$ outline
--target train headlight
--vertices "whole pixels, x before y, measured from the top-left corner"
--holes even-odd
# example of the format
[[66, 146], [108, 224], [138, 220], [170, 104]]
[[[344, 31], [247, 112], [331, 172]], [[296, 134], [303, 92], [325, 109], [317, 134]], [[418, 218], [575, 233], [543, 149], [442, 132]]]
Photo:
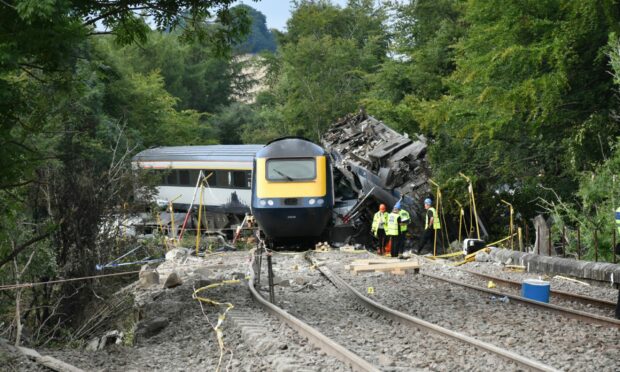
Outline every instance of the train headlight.
[[259, 205], [264, 207], [264, 205], [265, 207], [267, 203], [266, 200], [262, 199], [260, 200], [259, 201]]
[[273, 206], [274, 205], [274, 201], [272, 200], [267, 200], [267, 204], [270, 206]]
[[312, 199], [309, 199], [308, 203], [310, 204], [308, 205], [313, 205], [317, 202], [316, 201], [314, 198], [310, 198]]
[[322, 199], [318, 199], [317, 201], [318, 205], [322, 205], [324, 204], [324, 200]]

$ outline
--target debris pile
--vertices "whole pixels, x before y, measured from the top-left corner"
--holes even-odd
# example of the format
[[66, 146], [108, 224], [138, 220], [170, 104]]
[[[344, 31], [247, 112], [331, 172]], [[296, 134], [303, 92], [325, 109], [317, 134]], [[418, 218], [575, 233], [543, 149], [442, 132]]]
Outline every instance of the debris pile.
[[[390, 128], [382, 122], [360, 111], [359, 113], [348, 115], [333, 124], [321, 139], [322, 146], [331, 153], [335, 169], [334, 180], [338, 202], [347, 206], [343, 211], [336, 208], [341, 223], [346, 223], [355, 218], [361, 218], [367, 222], [372, 216], [381, 202], [390, 208], [402, 198], [401, 205], [410, 213], [415, 226], [419, 226], [423, 216], [422, 200], [432, 194], [428, 181], [430, 174], [430, 168], [426, 158], [427, 144], [425, 137], [418, 135], [414, 138], [402, 135]], [[351, 203], [350, 199], [358, 199]]]

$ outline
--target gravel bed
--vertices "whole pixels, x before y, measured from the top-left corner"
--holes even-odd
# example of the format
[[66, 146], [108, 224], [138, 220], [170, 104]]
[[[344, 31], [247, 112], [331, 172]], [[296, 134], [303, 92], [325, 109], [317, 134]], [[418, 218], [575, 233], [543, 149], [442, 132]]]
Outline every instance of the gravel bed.
[[588, 283], [589, 285], [577, 283], [564, 279], [557, 278], [535, 273], [524, 273], [505, 271], [503, 265], [496, 263], [488, 263], [476, 262], [465, 265], [465, 267], [470, 270], [520, 282], [527, 278], [543, 279], [549, 281], [552, 289], [606, 300], [616, 302], [618, 298], [618, 289], [613, 288], [609, 283], [598, 282], [579, 279], [581, 281]]
[[[322, 256], [326, 261], [331, 269], [358, 289], [365, 292], [368, 287], [375, 288], [374, 298], [385, 305], [442, 326], [513, 351], [524, 356], [532, 358], [562, 370], [573, 371], [616, 371], [620, 365], [620, 332], [616, 329], [581, 322], [514, 302], [505, 303], [490, 299], [490, 296], [473, 290], [468, 290], [420, 275], [407, 275], [403, 277], [373, 273], [354, 276], [344, 271], [344, 265], [355, 259], [372, 257], [366, 254], [360, 255], [344, 254], [340, 252], [331, 252]], [[452, 267], [443, 267], [446, 276], [459, 275]]]
[[[336, 288], [305, 261], [302, 254], [290, 255], [276, 254], [273, 261], [276, 287], [275, 294], [278, 305], [368, 361], [386, 371], [437, 370], [513, 371], [518, 369], [516, 365], [508, 363], [494, 355], [463, 347], [462, 343], [438, 336], [416, 329], [405, 328], [373, 313], [358, 305], [356, 301]], [[262, 272], [264, 285], [267, 281], [265, 264]]]
[[[203, 304], [204, 314], [198, 301], [192, 299], [193, 289], [234, 277], [245, 277], [248, 268], [249, 252], [232, 252], [222, 255], [210, 257], [204, 260], [194, 258], [182, 263], [165, 262], [159, 268], [162, 283], [170, 271], [179, 272], [184, 284], [171, 289], [162, 289], [160, 285], [145, 289], [133, 288], [143, 319], [147, 320], [164, 317], [170, 322], [157, 334], [148, 338], [138, 338], [134, 346], [112, 345], [98, 351], [87, 351], [75, 349], [54, 350], [39, 350], [43, 354], [48, 354], [87, 371], [211, 371], [217, 368], [220, 351], [215, 333], [209, 323], [214, 325], [224, 308]], [[325, 355], [301, 338], [293, 331], [265, 312], [255, 304], [245, 283], [225, 285], [204, 291], [200, 295], [219, 302], [230, 302], [235, 306], [227, 315], [222, 327], [225, 350], [221, 370], [238, 371], [308, 371], [325, 370], [346, 371], [350, 370], [336, 359]]]
[[[436, 275], [458, 280], [464, 283], [486, 288], [489, 280], [473, 275], [461, 270], [453, 269], [446, 270], [446, 266], [439, 264], [426, 264], [421, 272], [427, 272]], [[568, 308], [602, 316], [613, 318], [615, 315], [615, 309], [604, 306], [586, 304], [582, 302], [570, 300], [558, 297], [551, 296], [549, 303]], [[497, 282], [494, 290], [513, 295], [521, 296], [521, 290], [513, 286], [504, 284]], [[501, 275], [493, 274], [495, 276], [508, 279], [507, 277]], [[529, 278], [534, 278], [530, 274]]]

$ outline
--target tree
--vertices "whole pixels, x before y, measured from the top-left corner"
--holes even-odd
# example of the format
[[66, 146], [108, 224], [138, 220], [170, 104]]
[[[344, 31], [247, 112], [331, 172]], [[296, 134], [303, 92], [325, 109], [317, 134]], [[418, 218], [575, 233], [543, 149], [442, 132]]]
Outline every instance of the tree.
[[454, 45], [464, 34], [466, 26], [462, 19], [464, 10], [464, 2], [460, 0], [443, 0], [439, 1], [422, 0], [403, 3], [396, 2], [390, 5], [389, 12], [393, 14], [391, 25], [392, 43], [392, 58], [387, 59], [376, 72], [368, 76], [371, 87], [363, 102], [369, 112], [397, 128], [412, 132], [419, 132], [420, 128], [416, 113], [422, 102], [431, 99], [438, 99], [449, 91], [444, 79], [453, 72], [456, 66]]
[[387, 43], [387, 37], [383, 23], [385, 17], [382, 8], [375, 9], [372, 1], [350, 1], [346, 8], [340, 8], [327, 1], [301, 1], [295, 3], [296, 8], [287, 24], [288, 33], [280, 38], [281, 50], [272, 72], [277, 70], [277, 78], [270, 92], [274, 103], [273, 110], [277, 111], [277, 123], [273, 123], [277, 135], [302, 135], [317, 139], [330, 122], [336, 118], [356, 109], [363, 93], [367, 88], [365, 75], [375, 71], [385, 58]]
[[247, 5], [240, 5], [236, 7], [243, 7], [251, 19], [251, 26], [250, 31], [243, 41], [235, 46], [235, 51], [238, 53], [250, 53], [255, 54], [261, 52], [275, 52], [277, 46], [274, 35], [267, 27], [266, 22], [266, 18], [264, 14]]
[[[0, 210], [0, 280], [5, 283], [13, 278], [8, 261], [21, 271], [26, 260], [30, 263], [20, 280], [33, 281], [52, 279], [57, 276], [72, 277], [93, 273], [96, 263], [107, 260], [113, 252], [114, 240], [108, 240], [99, 232], [103, 221], [116, 213], [129, 200], [135, 179], [130, 172], [129, 159], [138, 141], [146, 146], [212, 139], [208, 127], [196, 111], [176, 109], [178, 100], [165, 90], [164, 80], [158, 72], [129, 72], [120, 68], [93, 41], [94, 35], [111, 34], [119, 45], [145, 41], [151, 30], [144, 20], [149, 18], [161, 31], [181, 27], [183, 37], [210, 41], [213, 49], [221, 53], [249, 28], [244, 11], [229, 8], [231, 1], [223, 0], [207, 1], [130, 1], [112, 2], [36, 0], [8, 0], [0, 2]], [[58, 289], [33, 290], [30, 295], [34, 309], [23, 315], [38, 326], [47, 324], [46, 309], [59, 300], [65, 311], [54, 315], [53, 326], [79, 315], [76, 305], [92, 296], [92, 292], [81, 286], [77, 291], [69, 285], [63, 285]], [[3, 292], [2, 307], [16, 299]], [[52, 337], [58, 329], [53, 327], [49, 330]]]
[[458, 171], [477, 176], [486, 206], [481, 206], [489, 212], [497, 210], [498, 197], [507, 197], [527, 218], [537, 212], [536, 204], [530, 202], [540, 196], [551, 197], [539, 185], [551, 185], [560, 196], [568, 197], [575, 193], [577, 172], [590, 168], [601, 160], [601, 147], [606, 154], [610, 144], [599, 140], [617, 135], [619, 129], [610, 123], [610, 109], [614, 103], [611, 76], [607, 73], [608, 65], [604, 54], [609, 32], [619, 27], [620, 11], [611, 4], [589, 1], [577, 3], [557, 0], [543, 2], [497, 1], [468, 3], [463, 20], [469, 25], [465, 34], [454, 46], [456, 53], [456, 67], [447, 80], [448, 94], [421, 103], [415, 117], [423, 130], [433, 133], [437, 141], [431, 150], [435, 174], [443, 183], [458, 178]]

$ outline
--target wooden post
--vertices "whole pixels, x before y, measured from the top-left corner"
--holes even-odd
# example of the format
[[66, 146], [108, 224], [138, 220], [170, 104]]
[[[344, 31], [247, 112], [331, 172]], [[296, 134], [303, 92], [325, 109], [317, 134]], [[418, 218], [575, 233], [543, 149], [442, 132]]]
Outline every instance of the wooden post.
[[595, 227], [594, 234], [595, 254], [595, 262], [598, 262], [598, 241], [597, 234], [597, 230]]
[[526, 221], [525, 224], [525, 244], [528, 245], [529, 243], [529, 227]]
[[518, 233], [519, 251], [522, 252], [523, 252], [523, 247], [524, 249], [523, 243], [522, 228], [520, 227], [518, 227]]
[[577, 225], [577, 245], [578, 243], [577, 252], [577, 259], [580, 260], [581, 256], [581, 246], [580, 231], [580, 227], [581, 226]]

